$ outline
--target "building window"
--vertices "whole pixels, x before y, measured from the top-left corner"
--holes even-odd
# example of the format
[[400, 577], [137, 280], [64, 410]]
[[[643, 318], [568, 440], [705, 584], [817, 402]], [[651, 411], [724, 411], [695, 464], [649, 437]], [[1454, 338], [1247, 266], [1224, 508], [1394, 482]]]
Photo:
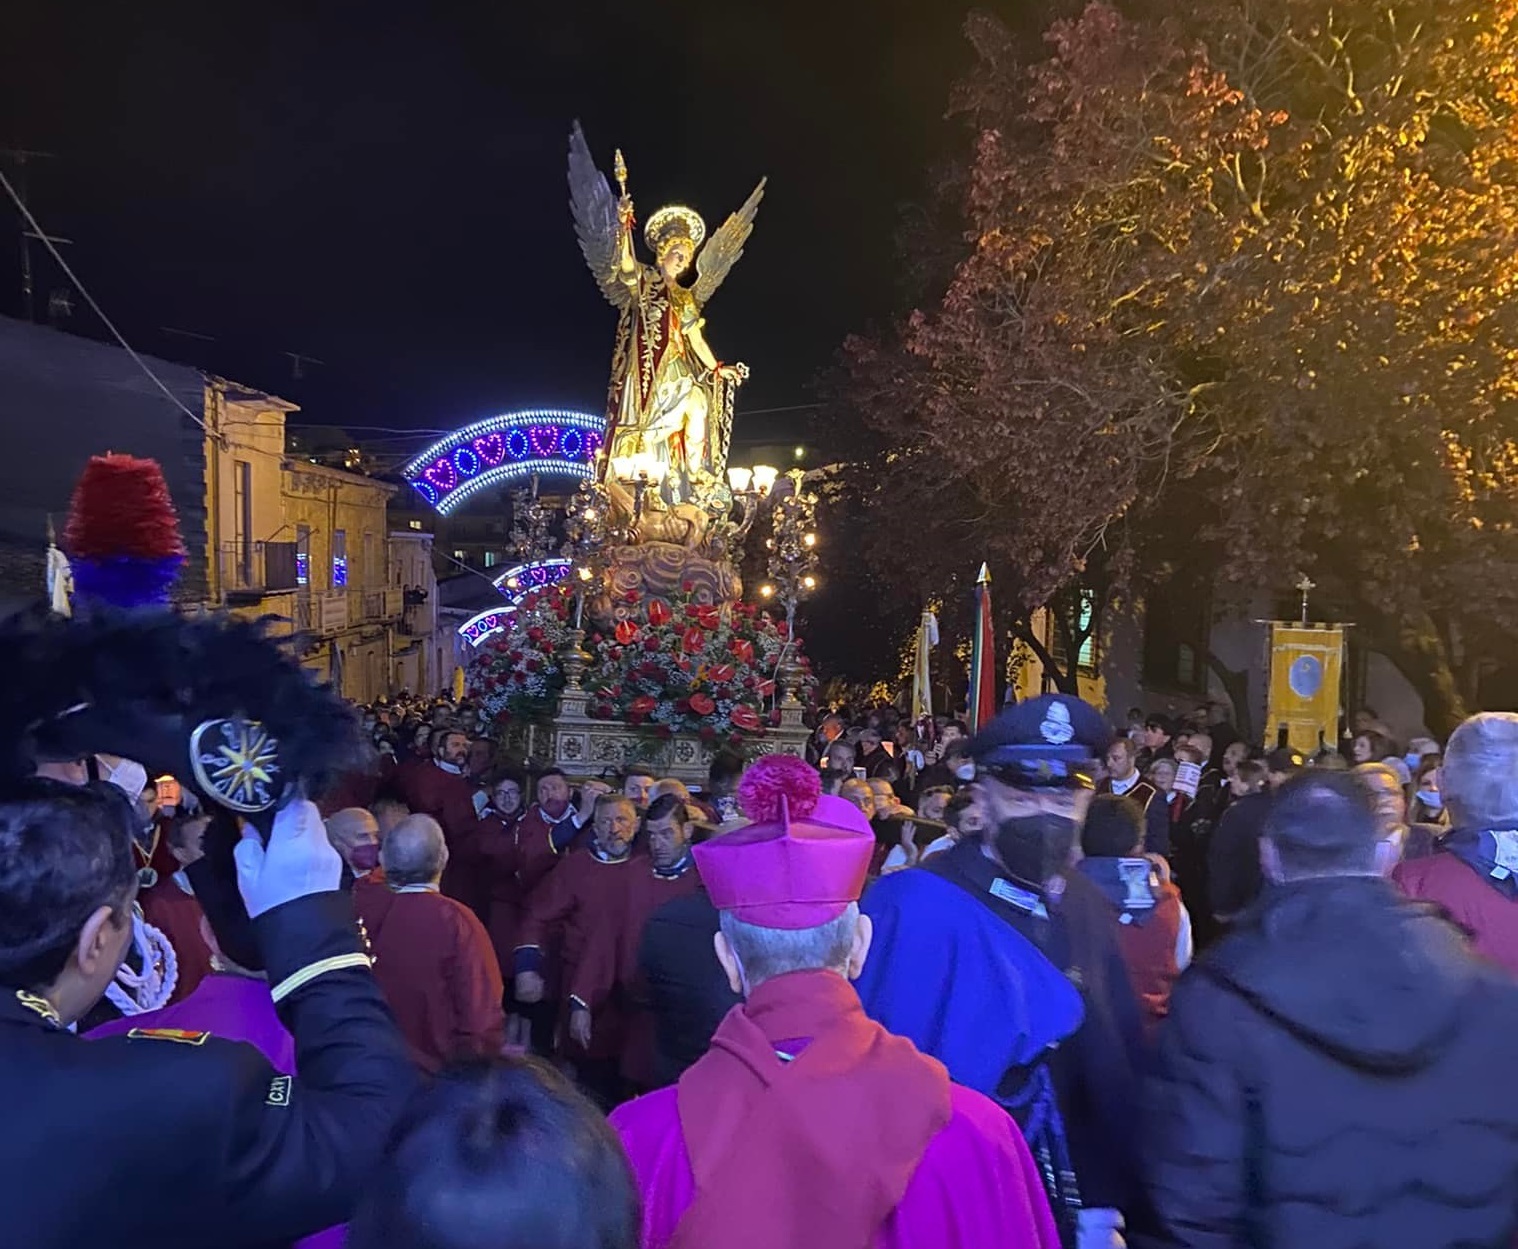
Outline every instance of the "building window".
[[310, 527], [300, 524], [296, 529], [296, 546], [295, 563], [296, 583], [298, 587], [308, 586], [310, 579]]
[[421, 521], [417, 519], [413, 519], [408, 522], [410, 530], [419, 531], [423, 530], [423, 525]]
[[366, 532], [363, 537], [363, 553], [364, 561], [360, 571], [361, 582], [367, 586], [384, 583], [384, 570], [380, 565], [375, 533]]
[[466, 559], [466, 554], [464, 550], [460, 549], [455, 549], [453, 552], [453, 556], [455, 560], [462, 562]]
[[497, 552], [491, 551], [487, 551], [484, 555], [484, 567], [489, 568], [494, 567], [499, 561], [499, 556]]
[[334, 530], [332, 541], [332, 585], [334, 589], [346, 588], [348, 582], [348, 563], [346, 547], [346, 530]]
[[1078, 657], [1078, 667], [1083, 671], [1094, 673], [1097, 667], [1097, 630], [1094, 625], [1095, 593], [1089, 590], [1081, 590], [1077, 624], [1078, 631], [1089, 631], [1081, 644]]

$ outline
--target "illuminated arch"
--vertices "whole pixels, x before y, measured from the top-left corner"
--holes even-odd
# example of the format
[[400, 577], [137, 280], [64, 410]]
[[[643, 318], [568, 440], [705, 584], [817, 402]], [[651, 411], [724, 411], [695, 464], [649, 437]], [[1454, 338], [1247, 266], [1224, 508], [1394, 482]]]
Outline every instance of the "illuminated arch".
[[457, 632], [473, 647], [478, 647], [485, 639], [510, 627], [518, 605], [532, 591], [554, 585], [570, 576], [574, 567], [572, 559], [554, 558], [522, 564], [507, 570], [495, 579], [494, 583], [499, 592], [508, 600], [507, 605], [485, 609], [460, 626]]
[[488, 637], [508, 628], [516, 610], [515, 606], [505, 606], [482, 611], [459, 627], [458, 632], [470, 646], [477, 647]]
[[476, 493], [498, 484], [538, 474], [588, 478], [604, 438], [604, 417], [592, 414], [559, 410], [532, 410], [498, 415], [462, 428], [427, 448], [402, 469], [402, 476], [421, 497], [443, 515], [448, 515]]
[[556, 584], [571, 575], [574, 561], [566, 558], [552, 558], [516, 566], [499, 575], [494, 581], [495, 587], [515, 605], [531, 591]]

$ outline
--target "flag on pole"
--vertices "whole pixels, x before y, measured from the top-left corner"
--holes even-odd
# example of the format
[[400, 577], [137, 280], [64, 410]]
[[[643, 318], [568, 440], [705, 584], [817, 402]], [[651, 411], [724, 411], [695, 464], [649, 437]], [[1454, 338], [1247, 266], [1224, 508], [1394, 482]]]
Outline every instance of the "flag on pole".
[[912, 717], [914, 723], [933, 715], [930, 676], [930, 650], [939, 643], [938, 623], [932, 610], [924, 610], [917, 635], [913, 690]]
[[976, 582], [976, 618], [972, 643], [970, 691], [970, 732], [977, 732], [996, 715], [996, 673], [990, 591], [991, 579], [988, 566], [983, 563]]

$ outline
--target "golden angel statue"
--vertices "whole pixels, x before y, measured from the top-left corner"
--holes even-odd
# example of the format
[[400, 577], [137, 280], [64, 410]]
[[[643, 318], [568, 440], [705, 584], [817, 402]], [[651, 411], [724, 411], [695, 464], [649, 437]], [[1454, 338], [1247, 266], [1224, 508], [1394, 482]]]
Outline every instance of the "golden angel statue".
[[[675, 205], [659, 209], [647, 220], [643, 238], [656, 259], [653, 267], [639, 261], [635, 251], [635, 215], [620, 151], [615, 170], [622, 194], [615, 199], [609, 183], [596, 167], [578, 122], [570, 137], [569, 176], [572, 212], [580, 248], [605, 297], [620, 311], [609, 392], [605, 446], [600, 472], [616, 496], [618, 479], [644, 473], [659, 486], [658, 494], [669, 507], [699, 503], [723, 485], [736, 389], [749, 376], [746, 365], [721, 363], [706, 342], [704, 308], [742, 254], [766, 186], [762, 179], [744, 205], [707, 239], [706, 223], [691, 208]], [[694, 261], [697, 277], [688, 287], [680, 282]]]

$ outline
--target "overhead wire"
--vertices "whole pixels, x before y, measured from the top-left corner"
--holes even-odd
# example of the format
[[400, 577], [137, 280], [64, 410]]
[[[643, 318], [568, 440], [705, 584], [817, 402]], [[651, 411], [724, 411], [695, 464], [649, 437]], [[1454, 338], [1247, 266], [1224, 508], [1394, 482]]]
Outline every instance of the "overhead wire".
[[54, 261], [119, 344], [128, 354], [138, 367], [179, 410], [205, 432], [210, 433], [203, 419], [188, 408], [180, 398], [174, 394], [131, 346], [73, 271], [4, 173], [0, 169], [0, 185], [14, 204], [35, 237], [44, 244]]

